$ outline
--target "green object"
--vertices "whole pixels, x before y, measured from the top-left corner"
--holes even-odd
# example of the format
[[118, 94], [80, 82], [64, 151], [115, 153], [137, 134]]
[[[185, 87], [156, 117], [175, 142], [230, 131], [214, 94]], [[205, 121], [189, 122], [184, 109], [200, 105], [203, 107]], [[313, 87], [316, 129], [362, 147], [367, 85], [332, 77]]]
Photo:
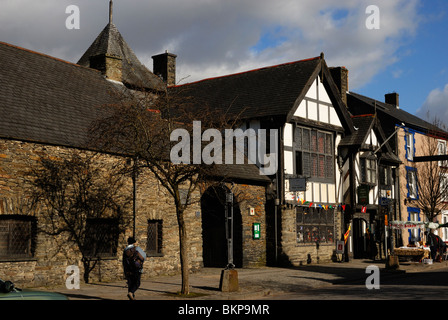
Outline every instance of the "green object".
[[2, 281], [0, 278], [0, 301], [3, 300], [69, 300], [66, 296], [58, 293], [39, 291], [27, 290], [23, 290], [16, 288], [12, 282], [8, 281]]
[[253, 238], [256, 239], [260, 239], [260, 223], [253, 223]]

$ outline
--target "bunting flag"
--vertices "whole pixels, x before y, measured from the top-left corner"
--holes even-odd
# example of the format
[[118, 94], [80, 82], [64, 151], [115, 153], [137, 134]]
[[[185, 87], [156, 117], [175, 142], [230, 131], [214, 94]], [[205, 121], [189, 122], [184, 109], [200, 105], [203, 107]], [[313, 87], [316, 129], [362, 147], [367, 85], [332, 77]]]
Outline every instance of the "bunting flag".
[[351, 225], [349, 225], [349, 227], [345, 234], [344, 235], [344, 244], [346, 244], [348, 238], [350, 233], [351, 227]]
[[345, 211], [346, 205], [344, 204], [337, 204], [331, 205], [317, 204], [313, 202], [309, 201], [306, 201], [306, 200], [294, 195], [293, 197], [294, 201], [296, 199], [298, 204], [303, 205], [308, 205], [309, 208], [313, 206], [314, 204], [314, 207], [318, 207], [327, 211], [329, 210], [327, 209], [333, 209], [342, 208], [343, 211]]

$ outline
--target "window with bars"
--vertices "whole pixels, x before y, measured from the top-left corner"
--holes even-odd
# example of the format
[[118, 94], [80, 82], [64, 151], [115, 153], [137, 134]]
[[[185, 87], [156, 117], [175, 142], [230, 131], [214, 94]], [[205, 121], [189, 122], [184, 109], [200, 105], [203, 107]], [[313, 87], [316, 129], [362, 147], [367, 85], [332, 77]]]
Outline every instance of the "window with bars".
[[119, 233], [118, 222], [116, 219], [104, 218], [98, 218], [94, 219], [87, 219], [86, 223], [85, 246], [85, 255], [92, 258], [99, 257], [114, 257], [117, 253], [117, 249]]
[[16, 215], [4, 215], [0, 217], [0, 259], [7, 259], [30, 258], [34, 257], [34, 252], [36, 232], [36, 220], [32, 217]]
[[310, 178], [315, 181], [330, 182], [334, 180], [334, 169], [335, 165], [334, 161], [333, 134], [307, 128], [297, 126], [295, 129], [294, 138], [295, 160], [295, 173], [300, 176], [305, 176]]
[[323, 244], [328, 243], [334, 243], [334, 209], [328, 208], [329, 209], [320, 208], [296, 207], [296, 221], [297, 243], [302, 244], [308, 244], [318, 242]]
[[148, 220], [147, 239], [146, 251], [149, 256], [162, 256], [163, 238], [163, 220]]

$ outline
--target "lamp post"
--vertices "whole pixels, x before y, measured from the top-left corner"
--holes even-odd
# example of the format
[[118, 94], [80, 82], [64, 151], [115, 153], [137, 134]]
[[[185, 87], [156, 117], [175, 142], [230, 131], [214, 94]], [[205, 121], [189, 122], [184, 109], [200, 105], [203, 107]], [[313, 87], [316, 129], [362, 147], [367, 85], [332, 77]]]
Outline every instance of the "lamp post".
[[225, 227], [226, 227], [227, 252], [228, 262], [226, 268], [227, 269], [232, 269], [235, 267], [233, 259], [233, 194], [231, 190], [227, 190], [226, 193], [225, 211], [226, 219]]

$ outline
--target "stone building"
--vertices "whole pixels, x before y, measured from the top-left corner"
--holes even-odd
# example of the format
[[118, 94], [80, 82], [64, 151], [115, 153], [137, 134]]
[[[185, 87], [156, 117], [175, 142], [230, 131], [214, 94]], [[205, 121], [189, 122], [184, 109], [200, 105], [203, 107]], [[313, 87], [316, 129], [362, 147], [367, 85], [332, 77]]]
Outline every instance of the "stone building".
[[[43, 232], [45, 220], [45, 210], [31, 210], [29, 194], [30, 186], [27, 175], [30, 169], [43, 157], [54, 159], [65, 159], [74, 152], [87, 156], [96, 153], [88, 148], [89, 130], [93, 122], [105, 115], [104, 106], [115, 102], [116, 96], [113, 92], [143, 90], [155, 95], [165, 92], [167, 83], [175, 82], [175, 77], [166, 77], [167, 71], [175, 72], [175, 55], [165, 53], [154, 57], [156, 75], [140, 63], [113, 23], [112, 14], [107, 25], [76, 64], [35, 52], [6, 43], [0, 42], [0, 157], [0, 277], [26, 287], [65, 283], [66, 266], [78, 265], [83, 273], [80, 251], [65, 236], [51, 236]], [[264, 226], [267, 179], [259, 175], [256, 166], [243, 164], [217, 170], [217, 176], [225, 177], [221, 190], [210, 190], [196, 197], [202, 200], [192, 204], [185, 214], [189, 238], [190, 268], [195, 269], [205, 266], [225, 267], [227, 260], [225, 221], [226, 205], [219, 202], [222, 193], [231, 191], [233, 195], [232, 209], [235, 221], [233, 254], [236, 267], [266, 265], [266, 230]], [[118, 229], [115, 221], [106, 217], [85, 221], [89, 239], [99, 248], [91, 258], [95, 266], [90, 273], [90, 280], [99, 281], [122, 279], [121, 256], [127, 237], [134, 234], [148, 255], [143, 277], [180, 272], [178, 229], [173, 199], [151, 174], [145, 172], [139, 174], [134, 184], [131, 177], [127, 177], [122, 191], [127, 197], [135, 193], [135, 206], [127, 207], [124, 213], [128, 222]], [[133, 162], [124, 155], [100, 154], [97, 165], [121, 162], [125, 165]], [[253, 230], [255, 222], [263, 226], [255, 238]]]

